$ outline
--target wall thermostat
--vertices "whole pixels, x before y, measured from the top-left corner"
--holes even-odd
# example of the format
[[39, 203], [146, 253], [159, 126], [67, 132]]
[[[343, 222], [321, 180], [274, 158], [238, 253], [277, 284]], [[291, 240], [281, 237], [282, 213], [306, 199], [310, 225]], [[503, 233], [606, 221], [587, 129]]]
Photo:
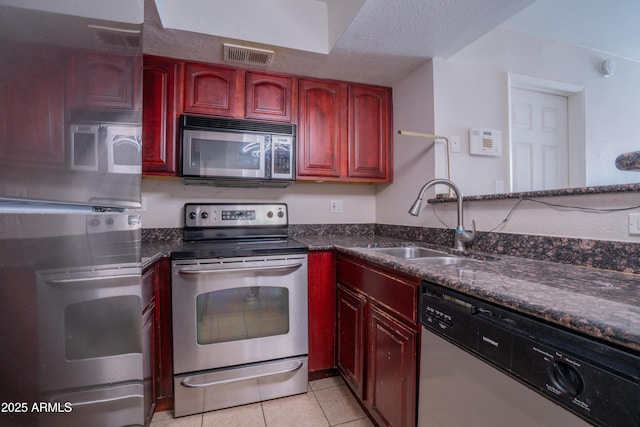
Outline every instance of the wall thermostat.
[[471, 128], [469, 132], [470, 150], [470, 155], [497, 156], [502, 156], [502, 144], [501, 131], [491, 129]]

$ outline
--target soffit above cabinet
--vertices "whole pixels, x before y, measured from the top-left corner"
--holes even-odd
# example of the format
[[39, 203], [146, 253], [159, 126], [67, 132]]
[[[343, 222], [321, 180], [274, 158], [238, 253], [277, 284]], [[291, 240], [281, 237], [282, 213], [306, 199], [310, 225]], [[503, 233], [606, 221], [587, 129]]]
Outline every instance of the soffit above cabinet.
[[472, 0], [444, 1], [405, 0], [398, 2], [383, 0], [272, 0], [257, 2], [250, 0], [187, 0], [179, 2], [167, 0], [145, 0], [144, 51], [149, 54], [212, 63], [223, 63], [223, 43], [241, 44], [251, 47], [273, 50], [276, 54], [268, 71], [388, 86], [392, 86], [430, 58], [435, 57], [446, 58], [497, 26], [534, 0]]

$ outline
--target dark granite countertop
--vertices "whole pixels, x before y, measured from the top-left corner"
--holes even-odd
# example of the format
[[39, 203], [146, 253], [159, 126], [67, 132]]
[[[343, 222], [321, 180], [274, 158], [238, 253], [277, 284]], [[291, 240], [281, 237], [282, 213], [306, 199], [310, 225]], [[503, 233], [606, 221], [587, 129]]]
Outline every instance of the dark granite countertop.
[[635, 151], [633, 152], [623, 153], [616, 158], [615, 163], [616, 167], [620, 170], [629, 171], [640, 171], [640, 151]]
[[[412, 245], [428, 247], [456, 254], [452, 249], [440, 246], [381, 236], [294, 236], [296, 240], [309, 246], [310, 250], [336, 250], [404, 272], [543, 320], [566, 327], [579, 333], [640, 353], [640, 275], [591, 268], [503, 255], [497, 255], [468, 251], [463, 262], [450, 265], [431, 265], [417, 261], [407, 261], [374, 251], [367, 248]], [[172, 250], [179, 248], [182, 242], [168, 241], [143, 242], [142, 248], [143, 266], [148, 265], [163, 256], [169, 256]]]
[[[335, 249], [359, 258], [377, 263], [430, 281], [575, 331], [631, 350], [636, 353], [640, 352], [640, 275], [630, 274], [503, 255], [491, 255], [470, 251], [466, 254], [463, 262], [450, 265], [435, 265], [417, 261], [408, 261], [367, 249], [372, 247], [416, 245], [414, 242], [382, 237], [295, 237], [300, 241], [308, 245], [310, 250]], [[459, 254], [452, 249], [421, 243], [417, 245]]]

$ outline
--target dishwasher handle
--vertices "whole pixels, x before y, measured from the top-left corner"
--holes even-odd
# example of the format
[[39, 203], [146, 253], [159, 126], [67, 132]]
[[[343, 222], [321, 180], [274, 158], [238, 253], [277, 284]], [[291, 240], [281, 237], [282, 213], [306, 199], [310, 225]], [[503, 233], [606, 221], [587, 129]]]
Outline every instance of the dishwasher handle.
[[295, 263], [297, 264], [255, 267], [227, 268], [229, 269], [179, 269], [177, 274], [188, 276], [219, 274], [249, 272], [272, 271], [284, 270], [284, 271], [297, 269], [302, 266], [302, 263]]

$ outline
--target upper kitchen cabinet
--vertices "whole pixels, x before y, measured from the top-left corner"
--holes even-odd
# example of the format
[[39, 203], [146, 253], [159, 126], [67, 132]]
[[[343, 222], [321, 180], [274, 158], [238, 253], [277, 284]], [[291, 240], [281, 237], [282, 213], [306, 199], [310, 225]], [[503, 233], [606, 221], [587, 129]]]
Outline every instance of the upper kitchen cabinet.
[[247, 72], [245, 80], [246, 87], [245, 106], [245, 118], [252, 119], [288, 122], [292, 122], [292, 102], [295, 98], [292, 92], [295, 88], [292, 77], [282, 76], [252, 72]]
[[143, 136], [142, 167], [144, 175], [177, 176], [177, 125], [180, 95], [179, 86], [182, 64], [175, 60], [149, 56], [145, 56], [144, 61], [143, 84]]
[[184, 112], [206, 115], [274, 121], [291, 122], [294, 109], [292, 102], [294, 86], [294, 77], [254, 72], [195, 63], [185, 63], [185, 87]]
[[186, 113], [231, 117], [239, 117], [239, 106], [244, 95], [244, 89], [241, 79], [244, 73], [239, 70], [218, 67], [196, 63], [185, 63], [184, 109]]
[[75, 109], [83, 108], [100, 109], [136, 110], [140, 108], [136, 94], [140, 84], [141, 72], [141, 65], [138, 60], [133, 57], [125, 55], [116, 55], [88, 52], [80, 52], [70, 55], [67, 65], [66, 103], [68, 108]]
[[[12, 60], [4, 63], [0, 72], [0, 146], [0, 162], [5, 173], [13, 169], [32, 174], [46, 170], [64, 170], [66, 153], [64, 139], [64, 84], [65, 80], [64, 53], [54, 48], [39, 49], [31, 45], [25, 45], [15, 49], [16, 54], [12, 56]], [[10, 176], [15, 176], [15, 171]]]
[[299, 81], [297, 153], [297, 179], [339, 179], [345, 175], [347, 152], [347, 84], [326, 81], [305, 79]]
[[297, 179], [364, 182], [389, 182], [393, 179], [391, 140], [391, 88], [306, 79], [299, 82], [298, 155]]
[[386, 181], [392, 181], [391, 118], [390, 89], [386, 88], [357, 85], [349, 85], [348, 142], [348, 178], [355, 179], [366, 179]]

